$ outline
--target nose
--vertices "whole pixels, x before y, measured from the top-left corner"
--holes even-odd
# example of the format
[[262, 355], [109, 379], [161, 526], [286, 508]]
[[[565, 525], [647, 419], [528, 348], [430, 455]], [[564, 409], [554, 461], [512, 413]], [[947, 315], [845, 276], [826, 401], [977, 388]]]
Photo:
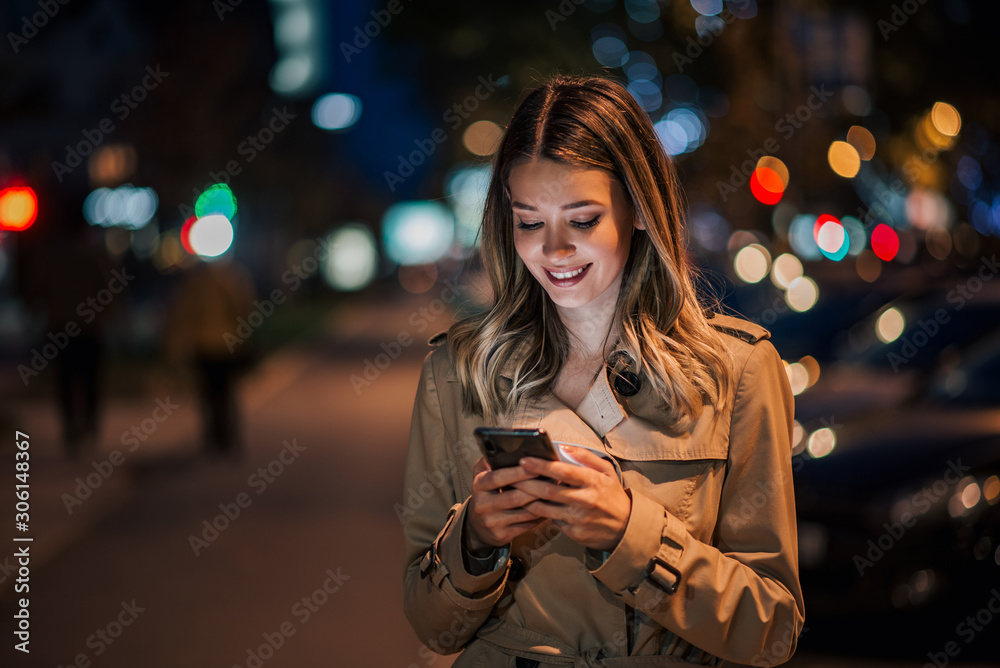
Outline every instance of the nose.
[[557, 225], [546, 225], [542, 251], [546, 259], [554, 263], [560, 263], [575, 254], [575, 246], [572, 242], [565, 226], [556, 224]]

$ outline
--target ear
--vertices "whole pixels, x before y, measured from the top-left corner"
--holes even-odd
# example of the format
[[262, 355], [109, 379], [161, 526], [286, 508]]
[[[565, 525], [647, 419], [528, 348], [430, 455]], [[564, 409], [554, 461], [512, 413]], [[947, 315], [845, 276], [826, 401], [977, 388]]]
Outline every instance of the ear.
[[635, 215], [633, 224], [634, 228], [640, 230], [646, 230], [645, 224]]

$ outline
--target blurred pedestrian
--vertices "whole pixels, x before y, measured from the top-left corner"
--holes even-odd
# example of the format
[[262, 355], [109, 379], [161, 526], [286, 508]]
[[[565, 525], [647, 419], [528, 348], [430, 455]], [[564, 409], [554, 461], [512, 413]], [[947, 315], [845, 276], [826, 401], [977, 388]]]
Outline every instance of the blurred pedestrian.
[[[805, 617], [799, 578], [791, 465], [792, 396], [783, 366], [763, 327], [702, 308], [687, 255], [678, 179], [649, 119], [625, 88], [610, 79], [557, 77], [531, 92], [517, 108], [495, 155], [483, 218], [481, 255], [496, 299], [489, 309], [453, 325], [425, 361], [417, 393], [405, 479], [407, 507], [399, 511], [406, 537], [405, 610], [420, 640], [439, 653], [464, 652], [453, 666], [648, 666], [672, 663], [775, 665], [790, 658]], [[573, 462], [525, 456], [511, 466], [493, 470], [474, 448], [473, 430], [480, 426], [545, 430]]]
[[35, 294], [43, 313], [47, 345], [54, 336], [59, 352], [53, 363], [56, 371], [56, 393], [64, 446], [70, 458], [75, 460], [83, 451], [96, 449], [100, 435], [99, 415], [101, 407], [100, 394], [101, 367], [104, 359], [104, 329], [111, 313], [122, 309], [109, 286], [119, 287], [98, 231], [75, 219], [53, 220], [53, 233], [49, 235], [44, 260], [35, 263], [30, 281], [35, 287]]
[[239, 410], [235, 391], [238, 378], [252, 360], [251, 341], [234, 342], [239, 318], [245, 318], [254, 307], [255, 290], [249, 272], [235, 260], [227, 258], [209, 262], [200, 262], [187, 272], [179, 287], [168, 319], [167, 342], [168, 358], [179, 361], [183, 360], [195, 368], [204, 427], [204, 448], [207, 453], [237, 455], [240, 451]]

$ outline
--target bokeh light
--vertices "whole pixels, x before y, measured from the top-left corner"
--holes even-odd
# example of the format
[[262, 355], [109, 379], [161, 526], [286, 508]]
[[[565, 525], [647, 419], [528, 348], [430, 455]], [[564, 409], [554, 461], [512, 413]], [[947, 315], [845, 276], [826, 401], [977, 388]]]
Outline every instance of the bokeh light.
[[855, 147], [848, 143], [843, 141], [834, 141], [830, 146], [828, 152], [828, 162], [832, 170], [837, 174], [845, 178], [852, 178], [857, 175], [860, 169], [860, 163], [861, 159], [858, 151]]
[[770, 275], [772, 283], [777, 287], [783, 289], [787, 289], [791, 282], [803, 275], [803, 267], [799, 259], [794, 255], [790, 253], [784, 253], [776, 258], [773, 262]]
[[793, 217], [788, 230], [788, 241], [794, 253], [803, 260], [817, 260], [823, 256], [816, 242], [815, 234], [817, 217], [807, 214], [798, 214]]
[[945, 260], [951, 252], [953, 246], [952, 237], [949, 231], [940, 227], [933, 227], [927, 231], [925, 239], [925, 244], [930, 255], [938, 260]]
[[213, 213], [197, 219], [191, 227], [189, 235], [189, 243], [196, 254], [204, 258], [214, 258], [221, 255], [231, 248], [234, 238], [234, 230], [229, 218], [221, 214]]
[[502, 136], [503, 130], [497, 123], [489, 120], [482, 120], [472, 123], [463, 134], [463, 146], [470, 152], [476, 155], [483, 156], [493, 155]]
[[91, 192], [84, 201], [83, 210], [84, 219], [90, 224], [105, 227], [118, 226], [130, 229], [139, 229], [147, 225], [156, 213], [159, 201], [156, 192], [151, 188], [137, 188], [128, 183], [116, 188], [99, 188]]
[[957, 137], [961, 128], [961, 117], [957, 109], [953, 106], [944, 102], [936, 102], [932, 108], [930, 118], [935, 129], [940, 133], [948, 137]]
[[869, 283], [875, 282], [881, 274], [882, 264], [879, 258], [870, 249], [864, 249], [857, 257], [855, 267], [860, 278]]
[[491, 171], [489, 167], [483, 165], [477, 166], [464, 165], [456, 168], [445, 177], [445, 189], [454, 212], [456, 224], [456, 241], [465, 248], [472, 248], [475, 244], [482, 220], [482, 215], [490, 180]]
[[693, 151], [704, 143], [708, 132], [707, 119], [698, 109], [687, 107], [679, 107], [668, 112], [654, 127], [664, 149], [670, 155], [677, 155]]
[[358, 97], [350, 94], [336, 93], [331, 93], [318, 98], [312, 108], [312, 121], [318, 127], [326, 130], [335, 131], [347, 129], [354, 125], [360, 118], [362, 111], [362, 102]]
[[806, 371], [808, 375], [808, 380], [807, 387], [810, 387], [816, 383], [820, 376], [820, 367], [818, 362], [814, 357], [807, 355], [800, 359], [799, 363]]
[[785, 300], [789, 307], [798, 312], [805, 312], [812, 308], [817, 302], [819, 295], [818, 286], [814, 280], [806, 276], [802, 276], [793, 280], [789, 285], [788, 289], [785, 294]]
[[38, 203], [37, 196], [32, 188], [25, 186], [14, 186], [0, 190], [0, 230], [21, 231], [30, 227], [36, 221], [38, 210]]
[[758, 244], [750, 244], [739, 251], [734, 260], [734, 268], [738, 277], [745, 282], [752, 284], [760, 281], [767, 276], [770, 268], [770, 253], [762, 246]]
[[322, 277], [333, 289], [344, 291], [355, 291], [366, 287], [374, 278], [378, 263], [378, 255], [375, 238], [367, 225], [358, 222], [347, 224], [330, 233], [327, 238], [327, 251], [321, 258]]
[[867, 234], [864, 224], [858, 219], [852, 216], [845, 216], [840, 220], [849, 239], [848, 256], [856, 257], [867, 247]]
[[876, 143], [874, 137], [870, 131], [863, 127], [855, 125], [848, 130], [847, 137], [847, 142], [857, 150], [860, 160], [867, 161], [871, 160], [875, 153], [876, 149]]
[[899, 238], [896, 232], [890, 226], [883, 224], [879, 224], [873, 229], [871, 237], [871, 247], [876, 256], [880, 259], [887, 262], [893, 260], [896, 256], [900, 246]]
[[850, 244], [849, 238], [843, 225], [836, 219], [826, 220], [820, 227], [816, 236], [816, 240], [822, 254], [827, 258], [835, 261], [839, 261], [846, 257]]
[[790, 364], [786, 364], [785, 369], [793, 395], [797, 396], [807, 389], [809, 382], [809, 374], [805, 367], [799, 363], [794, 363]]
[[434, 285], [438, 276], [437, 266], [430, 262], [429, 264], [413, 265], [408, 265], [400, 266], [398, 273], [398, 279], [401, 287], [408, 292], [412, 294], [423, 294], [430, 290]]
[[718, 15], [723, 9], [723, 0], [691, 0], [691, 6], [700, 14], [704, 16], [709, 16]]
[[875, 331], [876, 335], [880, 341], [887, 344], [895, 340], [901, 335], [905, 328], [905, 318], [902, 312], [896, 307], [890, 307], [883, 312], [876, 320]]
[[836, 436], [833, 430], [828, 427], [824, 427], [815, 431], [809, 436], [807, 450], [813, 458], [821, 458], [828, 455], [834, 450], [836, 443]]
[[774, 169], [768, 166], [763, 166], [759, 163], [749, 178], [752, 195], [760, 202], [767, 205], [777, 204], [783, 196], [787, 179], [787, 170], [785, 170], [786, 177], [782, 180], [782, 175]]
[[383, 239], [386, 255], [395, 262], [401, 265], [412, 265], [433, 263], [445, 255], [454, 241], [455, 231], [454, 218], [449, 209], [439, 202], [425, 201], [399, 202], [388, 209], [383, 218]]
[[223, 216], [231, 221], [234, 217], [237, 209], [237, 203], [236, 198], [229, 186], [224, 183], [217, 183], [208, 188], [198, 196], [195, 205], [195, 214], [199, 219], [214, 214]]

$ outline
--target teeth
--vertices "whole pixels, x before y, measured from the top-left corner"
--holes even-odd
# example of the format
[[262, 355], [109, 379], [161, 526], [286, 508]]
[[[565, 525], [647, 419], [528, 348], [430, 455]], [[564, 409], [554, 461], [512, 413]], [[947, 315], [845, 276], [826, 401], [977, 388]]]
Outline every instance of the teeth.
[[554, 278], [559, 280], [563, 280], [571, 278], [576, 276], [583, 272], [586, 266], [584, 266], [574, 271], [562, 273], [550, 272]]

